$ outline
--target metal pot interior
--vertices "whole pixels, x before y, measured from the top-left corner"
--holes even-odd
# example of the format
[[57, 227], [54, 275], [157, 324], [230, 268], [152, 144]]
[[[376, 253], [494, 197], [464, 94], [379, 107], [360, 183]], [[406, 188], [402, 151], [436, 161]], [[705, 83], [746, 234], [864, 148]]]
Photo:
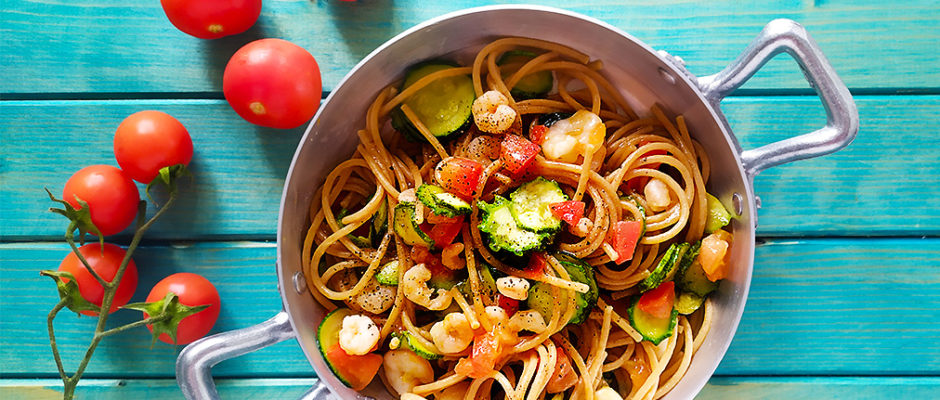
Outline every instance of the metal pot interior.
[[[693, 397], [713, 373], [729, 344], [742, 314], [749, 284], [753, 260], [755, 208], [751, 188], [741, 166], [733, 136], [723, 128], [718, 112], [707, 105], [698, 90], [682, 71], [668, 63], [650, 47], [606, 23], [562, 10], [529, 6], [508, 6], [471, 9], [443, 16], [410, 29], [381, 46], [359, 63], [336, 88], [320, 108], [298, 147], [285, 184], [278, 224], [278, 276], [284, 306], [289, 314], [300, 345], [319, 376], [343, 398], [356, 398], [356, 393], [343, 386], [330, 372], [317, 349], [314, 332], [325, 312], [306, 291], [300, 276], [302, 243], [309, 219], [309, 203], [314, 193], [333, 167], [351, 156], [358, 142], [355, 132], [363, 127], [366, 109], [380, 89], [400, 79], [405, 68], [424, 59], [447, 56], [468, 65], [474, 53], [487, 43], [499, 37], [514, 36], [532, 37], [568, 45], [604, 62], [604, 73], [641, 115], [654, 103], [662, 104], [668, 113], [684, 115], [695, 138], [704, 146], [710, 157], [712, 171], [708, 189], [731, 208], [733, 194], [741, 195], [740, 216], [734, 221], [733, 272], [713, 297], [718, 307], [708, 339], [696, 354], [684, 379], [664, 398], [684, 399]], [[392, 398], [377, 379], [363, 394], [380, 399]]]

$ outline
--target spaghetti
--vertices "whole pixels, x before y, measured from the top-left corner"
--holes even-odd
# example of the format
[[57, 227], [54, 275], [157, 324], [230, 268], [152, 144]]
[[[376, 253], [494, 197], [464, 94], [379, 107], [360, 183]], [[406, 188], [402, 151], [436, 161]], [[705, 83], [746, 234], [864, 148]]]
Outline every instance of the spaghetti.
[[[709, 160], [682, 117], [671, 118], [657, 105], [641, 118], [600, 71], [603, 64], [574, 49], [536, 39], [502, 38], [482, 47], [469, 67], [443, 68], [381, 91], [367, 111], [355, 155], [331, 170], [310, 205], [310, 225], [303, 244], [303, 269], [313, 297], [327, 309], [367, 316], [373, 325], [355, 325], [348, 315], [337, 333], [344, 356], [366, 364], [370, 355], [380, 355], [384, 373], [377, 373], [391, 393], [404, 399], [488, 399], [595, 398], [607, 387], [624, 399], [659, 399], [683, 377], [709, 330], [713, 309], [704, 292], [690, 294], [698, 301], [693, 310], [677, 317], [675, 295], [685, 296], [686, 287], [663, 291], [684, 279], [689, 262], [707, 275], [706, 287], [721, 278], [731, 234], [715, 230], [705, 186], [709, 178]], [[439, 82], [468, 76], [475, 99], [472, 120], [455, 133], [440, 138], [408, 100]], [[568, 200], [550, 204], [551, 215], [535, 214], [560, 227], [542, 231], [524, 226], [521, 209], [536, 203], [518, 203], [516, 194], [525, 182], [552, 182]], [[416, 188], [433, 185], [470, 208], [439, 214], [434, 204], [416, 195]], [[666, 336], [656, 341], [633, 313], [658, 314], [663, 303], [673, 321]], [[551, 90], [536, 96], [521, 96], [514, 90], [531, 76], [551, 77]], [[499, 247], [506, 230], [542, 240], [537, 248]], [[347, 370], [324, 349], [326, 359], [344, 382], [359, 390], [372, 376], [346, 379]], [[450, 176], [446, 164], [456, 159], [478, 166]], [[622, 243], [621, 231], [643, 224], [632, 243]], [[515, 205], [511, 219], [498, 217], [502, 199]], [[584, 210], [573, 218], [555, 210], [560, 203]], [[536, 148], [536, 154], [514, 153], [508, 135], [525, 149]], [[477, 104], [491, 97], [501, 104], [481, 104], [487, 115], [481, 116]], [[685, 254], [671, 262], [687, 265], [669, 267], [673, 249]], [[403, 123], [415, 129], [410, 136], [395, 128]], [[601, 137], [587, 137], [593, 120]], [[403, 234], [399, 229], [415, 229], [419, 240]], [[545, 294], [541, 309], [533, 292], [539, 290]], [[648, 304], [642, 300], [652, 293], [663, 294]], [[502, 62], [509, 55], [520, 56], [513, 65]], [[368, 348], [358, 354], [351, 349], [364, 342]], [[374, 344], [364, 332], [378, 332]], [[528, 154], [523, 169], [514, 163]], [[580, 261], [587, 269], [571, 268]]]

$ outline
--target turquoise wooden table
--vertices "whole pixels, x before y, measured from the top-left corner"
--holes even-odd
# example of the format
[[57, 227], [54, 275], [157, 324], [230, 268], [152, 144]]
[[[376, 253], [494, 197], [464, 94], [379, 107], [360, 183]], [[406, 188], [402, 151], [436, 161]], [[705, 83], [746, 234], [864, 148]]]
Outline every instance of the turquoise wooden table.
[[[733, 59], [771, 18], [784, 17], [803, 22], [855, 96], [862, 127], [853, 145], [833, 155], [770, 169], [756, 178], [756, 192], [762, 199], [753, 282], [746, 312], [729, 352], [700, 398], [839, 399], [922, 399], [940, 397], [940, 57], [940, 5], [935, 1], [767, 1], [747, 6], [740, 1], [703, 2], [587, 0], [564, 5], [568, 9], [602, 19], [654, 46], [684, 58], [691, 72], [700, 75], [716, 72]], [[113, 164], [111, 141], [119, 121], [133, 112], [150, 108], [173, 114], [187, 126], [195, 142], [194, 185], [184, 186], [184, 199], [149, 234], [135, 258], [141, 274], [137, 302], [157, 280], [175, 271], [196, 271], [216, 283], [224, 303], [215, 332], [258, 324], [281, 309], [275, 281], [275, 228], [282, 183], [302, 129], [280, 131], [257, 128], [241, 120], [221, 97], [221, 73], [228, 58], [241, 45], [260, 37], [286, 38], [308, 49], [320, 62], [326, 92], [361, 58], [387, 39], [429, 17], [486, 2], [267, 0], [258, 23], [245, 34], [212, 41], [197, 40], [172, 28], [156, 0], [10, 0], [0, 10], [0, 272], [0, 399], [57, 398], [61, 387], [46, 336], [44, 316], [57, 300], [53, 285], [37, 271], [56, 267], [69, 250], [61, 239], [66, 221], [46, 211], [50, 204], [42, 187], [59, 192], [72, 171], [89, 164]], [[823, 125], [824, 110], [792, 61], [780, 56], [722, 105], [746, 149]], [[178, 348], [160, 343], [151, 349], [146, 329], [105, 340], [78, 389], [80, 399], [181, 398], [173, 375]], [[316, 377], [294, 340], [263, 351], [221, 363], [214, 370], [223, 397], [260, 399], [297, 397]], [[74, 369], [95, 321], [63, 314], [56, 326], [69, 371]], [[117, 313], [113, 323], [128, 322], [136, 313]], [[130, 238], [125, 234], [114, 240], [125, 245]]]

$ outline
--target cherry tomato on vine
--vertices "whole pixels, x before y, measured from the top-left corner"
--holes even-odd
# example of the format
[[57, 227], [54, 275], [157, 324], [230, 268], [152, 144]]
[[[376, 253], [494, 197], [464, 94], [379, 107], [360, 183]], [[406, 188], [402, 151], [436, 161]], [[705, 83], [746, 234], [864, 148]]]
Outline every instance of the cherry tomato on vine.
[[118, 163], [127, 176], [141, 183], [150, 183], [156, 176], [161, 168], [181, 164], [189, 164], [193, 154], [193, 143], [187, 130], [179, 121], [170, 115], [163, 112], [149, 110], [135, 113], [125, 118], [117, 128], [114, 139], [114, 153]]
[[[105, 243], [103, 248], [99, 243], [90, 243], [79, 247], [79, 251], [96, 273], [107, 282], [113, 281], [126, 252], [123, 248], [113, 244]], [[86, 268], [74, 252], [70, 252], [60, 264], [59, 271], [69, 272], [74, 276], [80, 292], [84, 299], [100, 307], [104, 297], [104, 288]], [[138, 271], [133, 259], [129, 261], [110, 307], [109, 313], [112, 313], [125, 304], [132, 298], [138, 283]], [[99, 314], [92, 311], [81, 311], [82, 314], [93, 316]]]
[[249, 29], [256, 21], [260, 14], [262, 4], [262, 0], [161, 0], [161, 4], [170, 22], [177, 28], [183, 32], [201, 39], [214, 39], [243, 32]]
[[296, 128], [310, 120], [319, 106], [322, 89], [320, 71], [317, 62], [311, 54], [301, 47], [282, 39], [260, 39], [247, 44], [237, 51], [228, 62], [223, 75], [223, 92], [227, 101], [240, 116], [251, 123], [263, 126], [284, 129]]
[[83, 207], [76, 201], [76, 196], [88, 204], [91, 220], [103, 236], [113, 235], [120, 232], [130, 225], [136, 215], [140, 198], [138, 190], [133, 181], [118, 168], [107, 165], [94, 165], [83, 168], [72, 175], [66, 183], [63, 192], [63, 198], [77, 210]]
[[[146, 302], [153, 302], [163, 299], [170, 291], [177, 295], [181, 304], [189, 306], [210, 305], [207, 308], [183, 319], [178, 325], [176, 337], [176, 344], [188, 344], [208, 334], [218, 318], [220, 310], [220, 297], [214, 285], [204, 277], [193, 273], [176, 273], [165, 278], [155, 285], [147, 297]], [[166, 343], [174, 344], [170, 336], [164, 333], [159, 336], [160, 340]], [[144, 312], [144, 318], [149, 318], [148, 314]], [[148, 324], [148, 328], [152, 331], [152, 327]]]

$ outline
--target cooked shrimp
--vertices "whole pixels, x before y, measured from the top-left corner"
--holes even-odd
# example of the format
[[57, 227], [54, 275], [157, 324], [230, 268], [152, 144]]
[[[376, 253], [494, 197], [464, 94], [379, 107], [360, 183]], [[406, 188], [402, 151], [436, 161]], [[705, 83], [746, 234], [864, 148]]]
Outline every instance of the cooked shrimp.
[[370, 353], [379, 341], [379, 330], [375, 324], [369, 317], [362, 315], [347, 315], [342, 322], [342, 327], [339, 333], [339, 345], [347, 354], [354, 355], [362, 355]]
[[495, 283], [500, 294], [513, 299], [521, 301], [526, 300], [528, 296], [528, 292], [530, 285], [526, 279], [514, 276], [507, 276], [496, 279]]
[[474, 333], [467, 318], [463, 313], [457, 312], [453, 312], [446, 315], [443, 320], [436, 323], [431, 327], [430, 332], [433, 341], [436, 347], [442, 352], [446, 354], [451, 354], [460, 352], [467, 348], [473, 340]]
[[437, 289], [437, 296], [432, 299], [434, 291], [427, 286], [427, 282], [432, 277], [431, 273], [423, 263], [414, 266], [404, 273], [400, 287], [409, 300], [430, 310], [443, 310], [450, 306], [452, 300], [452, 296], [448, 290], [441, 289]]
[[381, 313], [389, 309], [394, 303], [396, 295], [395, 287], [379, 284], [373, 277], [364, 289], [358, 294], [348, 299], [364, 311], [375, 314]]
[[465, 398], [465, 394], [469, 389], [470, 384], [466, 381], [463, 381], [447, 388], [435, 395], [434, 400], [462, 400]]
[[517, 332], [523, 330], [530, 331], [537, 334], [543, 332], [547, 327], [546, 323], [542, 315], [537, 310], [523, 310], [515, 313], [510, 319], [508, 324], [509, 328]]
[[434, 380], [434, 374], [433, 369], [429, 361], [408, 350], [390, 350], [383, 356], [383, 367], [387, 383], [400, 395], [411, 392], [416, 386], [429, 383]]
[[472, 105], [472, 111], [476, 125], [482, 131], [490, 133], [503, 133], [510, 129], [517, 117], [517, 113], [513, 108], [509, 106], [509, 100], [502, 93], [492, 90], [486, 92], [475, 100]]

